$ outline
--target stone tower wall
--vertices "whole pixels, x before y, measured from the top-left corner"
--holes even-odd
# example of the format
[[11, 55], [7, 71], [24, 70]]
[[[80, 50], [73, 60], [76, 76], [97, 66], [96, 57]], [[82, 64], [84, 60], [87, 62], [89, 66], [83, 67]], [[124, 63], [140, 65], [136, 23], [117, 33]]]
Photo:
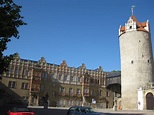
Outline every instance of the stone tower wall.
[[134, 110], [138, 108], [138, 96], [137, 92], [139, 87], [147, 87], [147, 83], [152, 82], [152, 62], [153, 64], [152, 48], [150, 35], [148, 32], [140, 31], [133, 30], [125, 33], [120, 36], [120, 46], [121, 64], [121, 80], [122, 90], [121, 88], [122, 94], [122, 107], [125, 111], [125, 109], [130, 109]]

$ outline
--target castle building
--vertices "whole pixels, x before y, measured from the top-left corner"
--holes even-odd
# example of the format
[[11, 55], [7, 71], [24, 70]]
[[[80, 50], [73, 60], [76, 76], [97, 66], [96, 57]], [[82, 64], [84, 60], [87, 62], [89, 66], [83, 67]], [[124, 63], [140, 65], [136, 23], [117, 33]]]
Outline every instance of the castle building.
[[[73, 67], [68, 67], [66, 61], [62, 61], [61, 65], [47, 63], [45, 59], [45, 58], [42, 57], [39, 61], [35, 61], [22, 59], [17, 54], [15, 58], [15, 59], [11, 61], [9, 68], [9, 71], [5, 73], [2, 77], [1, 83], [12, 90], [22, 98], [22, 100], [28, 101], [29, 105], [33, 106], [34, 105], [42, 105], [42, 107], [44, 103], [44, 99], [48, 94], [48, 102], [49, 106], [68, 107], [74, 105], [84, 105], [103, 108], [110, 108], [113, 106], [113, 102], [111, 98], [112, 97], [112, 93], [110, 91], [106, 90], [106, 77], [107, 73], [102, 70], [102, 66], [94, 70], [88, 69], [87, 70], [85, 64], [83, 64], [77, 68]], [[0, 103], [2, 106], [5, 102], [6, 103], [5, 99], [0, 99]]]
[[125, 24], [125, 26], [120, 26], [119, 31], [120, 52], [121, 62], [121, 84], [122, 104], [122, 109], [126, 110], [130, 109], [132, 110], [136, 109], [140, 109], [142, 110], [147, 108], [146, 103], [143, 98], [144, 98], [146, 94], [144, 96], [142, 91], [141, 95], [138, 90], [147, 89], [148, 85], [149, 84], [153, 82], [153, 62], [152, 45], [151, 41], [150, 28], [149, 21], [143, 22], [139, 22], [133, 14], [130, 16], [128, 20]]

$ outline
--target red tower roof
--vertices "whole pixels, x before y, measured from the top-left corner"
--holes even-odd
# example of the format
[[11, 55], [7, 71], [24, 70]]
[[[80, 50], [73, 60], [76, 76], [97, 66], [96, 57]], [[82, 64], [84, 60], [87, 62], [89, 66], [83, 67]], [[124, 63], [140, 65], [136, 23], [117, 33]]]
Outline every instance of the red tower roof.
[[[135, 22], [136, 22], [136, 30], [139, 31], [143, 31], [148, 32], [144, 27], [148, 26], [145, 24], [148, 22], [139, 22], [133, 14], [130, 18]], [[123, 33], [127, 32], [126, 31], [126, 27], [125, 26], [121, 26], [120, 31]]]

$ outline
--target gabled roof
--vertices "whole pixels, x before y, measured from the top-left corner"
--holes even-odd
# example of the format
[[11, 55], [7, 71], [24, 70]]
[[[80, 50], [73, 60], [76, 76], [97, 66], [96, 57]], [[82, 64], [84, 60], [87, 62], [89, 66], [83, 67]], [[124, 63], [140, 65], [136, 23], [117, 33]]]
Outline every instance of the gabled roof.
[[141, 25], [139, 21], [138, 21], [134, 15], [132, 15], [131, 18], [134, 22], [136, 22], [137, 27], [141, 27]]
[[136, 22], [137, 30], [140, 31], [148, 31], [143, 28], [146, 27], [146, 22], [139, 22], [133, 14], [131, 17], [132, 20]]

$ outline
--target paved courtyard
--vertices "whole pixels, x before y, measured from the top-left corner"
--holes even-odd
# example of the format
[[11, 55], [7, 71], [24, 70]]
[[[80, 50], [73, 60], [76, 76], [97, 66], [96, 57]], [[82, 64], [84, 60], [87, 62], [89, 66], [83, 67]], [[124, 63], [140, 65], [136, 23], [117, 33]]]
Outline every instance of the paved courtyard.
[[[98, 109], [94, 108], [95, 111], [98, 112], [104, 113], [106, 115], [154, 115], [154, 110], [142, 110], [144, 111], [136, 110], [121, 110], [115, 111], [112, 109]], [[68, 108], [49, 107], [48, 109], [43, 109], [43, 107], [29, 107], [37, 113], [37, 115], [49, 115], [47, 114], [52, 113], [52, 115], [66, 115], [67, 110]]]

